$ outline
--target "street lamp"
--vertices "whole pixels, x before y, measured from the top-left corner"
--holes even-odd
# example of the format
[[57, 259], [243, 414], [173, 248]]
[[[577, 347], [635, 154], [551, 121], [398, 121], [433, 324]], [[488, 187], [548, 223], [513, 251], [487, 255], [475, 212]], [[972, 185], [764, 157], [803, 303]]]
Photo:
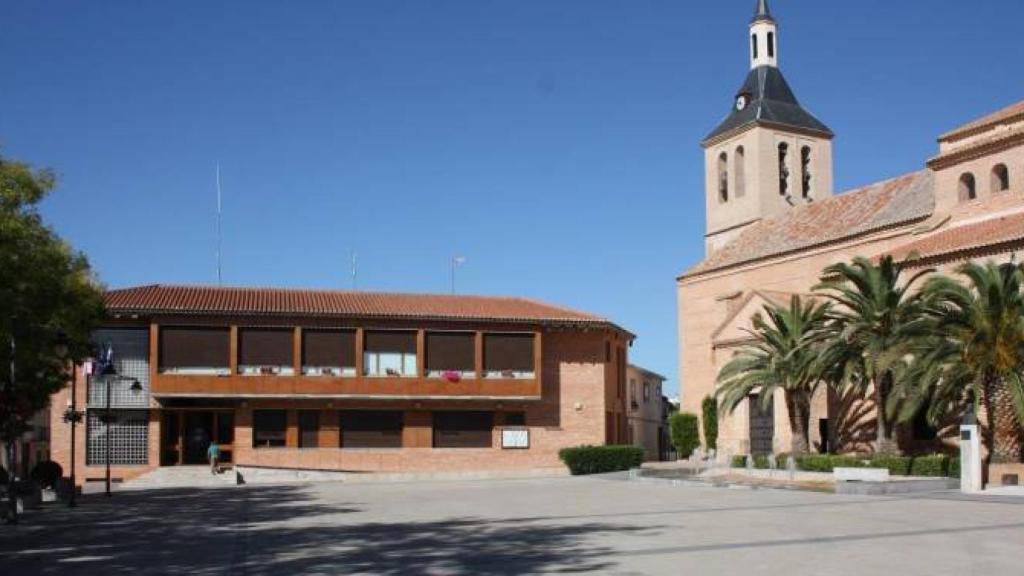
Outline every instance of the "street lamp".
[[143, 389], [141, 384], [138, 380], [118, 375], [114, 362], [114, 352], [111, 344], [107, 343], [105, 349], [101, 351], [99, 361], [101, 365], [100, 376], [105, 384], [106, 392], [105, 414], [101, 421], [104, 423], [105, 431], [105, 495], [108, 497], [112, 496], [111, 487], [111, 440], [110, 436], [111, 426], [117, 420], [111, 413], [111, 395], [112, 384], [117, 381], [132, 380], [129, 391], [134, 395], [138, 395]]

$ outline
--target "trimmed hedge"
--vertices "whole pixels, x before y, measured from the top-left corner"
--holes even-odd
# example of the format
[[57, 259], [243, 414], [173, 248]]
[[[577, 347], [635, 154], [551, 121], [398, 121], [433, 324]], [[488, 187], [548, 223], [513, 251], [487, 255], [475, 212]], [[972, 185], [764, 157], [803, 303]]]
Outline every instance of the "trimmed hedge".
[[910, 457], [888, 454], [877, 454], [872, 456], [869, 462], [869, 467], [876, 468], [883, 468], [888, 469], [890, 474], [896, 476], [906, 476], [910, 474], [913, 459]]
[[711, 396], [706, 396], [702, 402], [702, 423], [705, 445], [705, 450], [717, 450], [718, 426], [718, 408], [716, 399]]
[[858, 468], [865, 467], [864, 461], [859, 458], [851, 456], [818, 454], [820, 455], [807, 455], [797, 456], [796, 459], [798, 469], [811, 472], [832, 472], [834, 468], [838, 467], [847, 468]]
[[62, 467], [58, 463], [49, 460], [43, 461], [36, 464], [31, 471], [30, 476], [35, 483], [41, 488], [56, 488], [57, 484], [63, 475]]
[[[843, 455], [809, 454], [795, 457], [798, 470], [810, 472], [832, 472], [836, 468], [862, 468], [867, 467], [888, 469], [891, 475], [896, 476], [944, 477], [958, 478], [960, 474], [960, 458], [940, 454], [915, 457], [881, 454], [865, 457]], [[732, 457], [731, 468], [746, 468], [746, 455], [737, 455]], [[755, 456], [753, 466], [757, 469], [765, 469], [769, 468], [767, 456]], [[785, 454], [776, 455], [777, 469], [785, 470], [789, 455]]]
[[700, 439], [698, 418], [695, 414], [689, 413], [675, 413], [669, 419], [671, 435], [671, 440], [678, 453], [680, 459], [688, 459], [700, 445]]
[[938, 455], [922, 456], [913, 458], [910, 475], [914, 476], [931, 477], [944, 477], [948, 475], [949, 460], [948, 456]]
[[643, 449], [632, 446], [580, 446], [579, 447], [560, 449], [559, 456], [569, 469], [572, 475], [584, 475], [627, 470], [638, 467], [643, 463], [644, 457]]
[[953, 457], [949, 459], [947, 470], [947, 475], [952, 478], [960, 478], [961, 474], [961, 461], [959, 457]]

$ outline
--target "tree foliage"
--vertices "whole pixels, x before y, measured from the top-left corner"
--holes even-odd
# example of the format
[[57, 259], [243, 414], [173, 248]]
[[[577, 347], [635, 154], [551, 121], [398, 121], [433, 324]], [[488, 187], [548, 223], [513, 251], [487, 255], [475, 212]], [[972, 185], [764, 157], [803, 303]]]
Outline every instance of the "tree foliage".
[[855, 258], [851, 263], [838, 263], [824, 269], [824, 281], [815, 288], [833, 302], [828, 325], [829, 343], [822, 356], [824, 375], [839, 388], [852, 386], [873, 396], [876, 408], [876, 453], [898, 452], [894, 433], [894, 422], [887, 410], [906, 358], [923, 336], [929, 335], [929, 324], [925, 312], [927, 298], [915, 290], [915, 285], [929, 272], [925, 269], [905, 279], [902, 265], [895, 262], [891, 256], [885, 256], [877, 263], [862, 257]]
[[677, 452], [680, 459], [688, 459], [700, 445], [700, 435], [698, 425], [698, 419], [695, 414], [683, 412], [672, 414], [669, 419], [671, 441]]
[[762, 410], [768, 409], [776, 392], [783, 390], [792, 437], [792, 453], [801, 455], [809, 450], [809, 423], [811, 399], [821, 380], [820, 358], [830, 305], [804, 301], [794, 294], [788, 307], [766, 305], [763, 312], [753, 316], [751, 334], [753, 341], [739, 350], [719, 373], [717, 394], [723, 409], [730, 413], [751, 395], [757, 395]]
[[702, 404], [702, 424], [706, 450], [717, 450], [718, 428], [718, 408], [716, 398], [709, 396], [703, 399]]
[[[89, 335], [103, 314], [102, 291], [93, 277], [86, 257], [73, 249], [42, 221], [37, 206], [55, 186], [55, 176], [50, 170], [36, 170], [26, 164], [0, 157], [0, 310], [0, 440], [11, 441], [26, 430], [26, 422], [34, 414], [47, 406], [50, 396], [66, 384], [69, 377], [69, 361], [81, 359], [89, 354]], [[66, 359], [59, 358], [56, 348], [57, 340], [63, 340], [68, 347]]]
[[967, 263], [957, 270], [963, 281], [943, 276], [931, 277], [924, 290], [932, 299], [930, 318], [933, 337], [922, 343], [917, 359], [907, 372], [901, 417], [909, 421], [919, 410], [926, 409], [929, 422], [937, 424], [950, 415], [959, 417], [972, 403], [983, 408], [989, 419], [983, 436], [992, 461], [1020, 462], [1021, 453], [1021, 428], [1024, 422], [1024, 270], [1019, 263], [988, 264]]

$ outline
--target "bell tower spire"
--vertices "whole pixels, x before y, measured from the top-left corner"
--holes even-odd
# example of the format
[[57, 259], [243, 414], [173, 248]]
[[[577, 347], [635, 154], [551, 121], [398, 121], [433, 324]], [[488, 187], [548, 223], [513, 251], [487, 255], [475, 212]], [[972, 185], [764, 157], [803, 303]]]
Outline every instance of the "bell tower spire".
[[751, 68], [755, 69], [762, 66], [778, 67], [778, 40], [777, 23], [771, 15], [767, 0], [758, 0], [753, 18], [750, 23], [751, 63]]

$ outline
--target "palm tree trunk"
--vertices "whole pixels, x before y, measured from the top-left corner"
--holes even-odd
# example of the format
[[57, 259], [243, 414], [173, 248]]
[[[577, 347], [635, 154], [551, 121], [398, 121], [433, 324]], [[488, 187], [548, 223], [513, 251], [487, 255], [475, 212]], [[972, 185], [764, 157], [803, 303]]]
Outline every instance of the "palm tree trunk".
[[809, 421], [810, 403], [805, 394], [787, 391], [785, 395], [788, 415], [791, 431], [791, 453], [795, 455], [807, 454], [810, 448], [809, 433]]
[[992, 374], [985, 380], [985, 407], [989, 418], [987, 424], [990, 431], [986, 436], [989, 441], [989, 460], [993, 463], [1017, 463], [1021, 461], [1021, 423], [1018, 422], [1012, 402], [1013, 398], [1004, 380]]
[[874, 399], [876, 407], [876, 441], [875, 452], [879, 454], [894, 454], [899, 453], [899, 446], [893, 435], [893, 427], [886, 412], [886, 406], [889, 392], [891, 387], [890, 383], [891, 375], [885, 374], [880, 378], [876, 379], [873, 386], [874, 390]]

